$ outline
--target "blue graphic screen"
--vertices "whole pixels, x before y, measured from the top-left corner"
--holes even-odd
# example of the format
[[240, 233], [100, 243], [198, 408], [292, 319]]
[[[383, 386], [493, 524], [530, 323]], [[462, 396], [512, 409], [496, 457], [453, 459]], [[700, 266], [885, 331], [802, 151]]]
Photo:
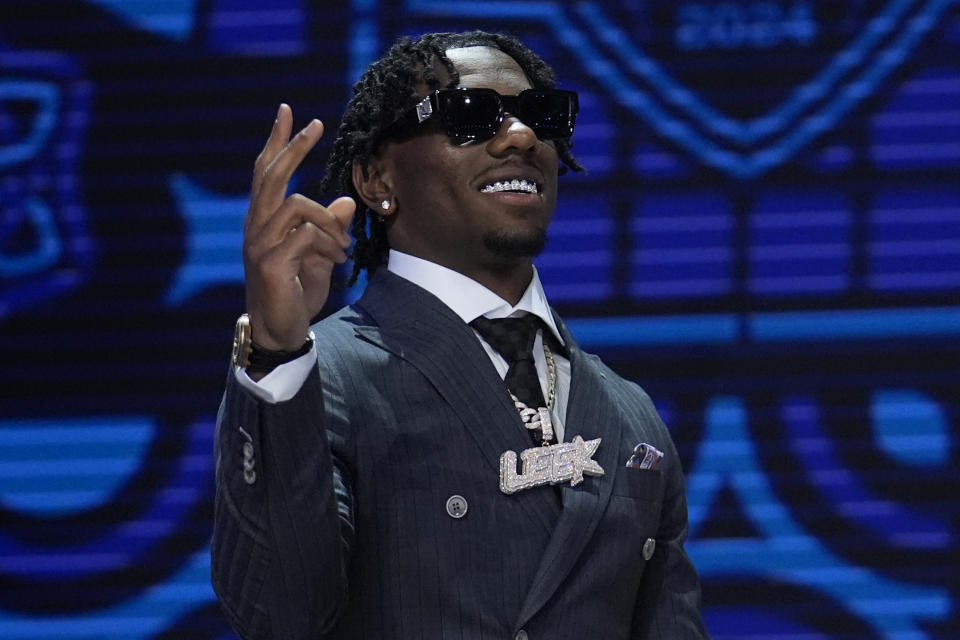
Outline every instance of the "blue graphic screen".
[[[297, 125], [319, 117], [330, 131], [297, 174], [295, 189], [325, 202], [318, 185], [342, 109], [361, 70], [400, 35], [477, 28], [515, 33], [554, 66], [561, 86], [581, 96], [574, 152], [588, 172], [561, 177], [559, 203], [547, 248], [537, 262], [548, 295], [582, 345], [651, 393], [678, 446], [686, 474], [690, 521], [689, 552], [702, 577], [705, 620], [713, 638], [943, 640], [960, 638], [960, 136], [960, 3], [955, 0], [668, 0], [628, 1], [281, 0], [277, 1], [5, 0], [0, 12], [0, 639], [234, 639], [209, 587], [214, 421], [228, 365], [234, 319], [243, 311], [242, 225], [251, 170], [281, 100], [292, 105]], [[329, 302], [330, 312], [358, 294], [348, 290]]]

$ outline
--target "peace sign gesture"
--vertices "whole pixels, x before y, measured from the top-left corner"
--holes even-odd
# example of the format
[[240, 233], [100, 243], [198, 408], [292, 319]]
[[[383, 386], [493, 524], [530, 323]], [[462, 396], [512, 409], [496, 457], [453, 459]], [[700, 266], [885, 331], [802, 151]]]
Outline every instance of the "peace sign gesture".
[[245, 270], [247, 311], [250, 316], [252, 338], [256, 343], [269, 350], [295, 351], [301, 347], [307, 336], [310, 320], [319, 313], [328, 297], [334, 264], [344, 263], [351, 239], [347, 231], [356, 207], [353, 198], [341, 197], [326, 207], [298, 193], [286, 196], [290, 178], [323, 133], [323, 124], [315, 118], [292, 138], [292, 113], [289, 105], [281, 104], [270, 135], [255, 164], [249, 208], [245, 219], [243, 256]]

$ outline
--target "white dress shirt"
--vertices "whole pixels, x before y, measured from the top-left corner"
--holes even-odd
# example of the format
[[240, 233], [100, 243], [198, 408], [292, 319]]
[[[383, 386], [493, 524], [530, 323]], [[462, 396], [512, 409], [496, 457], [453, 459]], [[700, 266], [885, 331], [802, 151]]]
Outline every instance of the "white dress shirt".
[[[408, 254], [390, 250], [387, 267], [389, 271], [414, 283], [436, 296], [466, 323], [482, 316], [493, 319], [524, 315], [530, 313], [538, 316], [562, 345], [563, 341], [556, 326], [535, 267], [531, 281], [518, 303], [514, 306], [479, 283], [453, 270]], [[277, 367], [257, 382], [253, 381], [241, 367], [235, 367], [235, 374], [239, 383], [260, 399], [272, 403], [286, 401], [294, 396], [307, 378], [317, 358], [315, 347], [308, 353], [295, 360]], [[563, 427], [570, 387], [570, 364], [568, 359], [559, 354], [554, 354], [556, 369], [555, 401], [551, 413], [557, 440], [563, 442]], [[547, 368], [541, 329], [537, 335], [534, 347], [534, 360], [543, 393], [547, 397]], [[501, 377], [507, 376], [508, 364], [501, 355], [474, 331]]]

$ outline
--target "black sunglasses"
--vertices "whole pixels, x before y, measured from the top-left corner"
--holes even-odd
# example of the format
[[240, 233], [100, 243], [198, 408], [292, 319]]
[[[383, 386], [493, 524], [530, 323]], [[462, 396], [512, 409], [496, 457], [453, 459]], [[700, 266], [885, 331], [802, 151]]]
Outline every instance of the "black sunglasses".
[[424, 98], [407, 114], [398, 123], [420, 124], [438, 115], [448, 137], [456, 140], [473, 141], [485, 140], [495, 136], [506, 114], [512, 115], [531, 128], [539, 139], [546, 140], [564, 139], [572, 136], [578, 109], [578, 97], [576, 92], [556, 89], [530, 89], [522, 91], [517, 96], [504, 96], [492, 89], [482, 88], [461, 88], [457, 89], [439, 89]]

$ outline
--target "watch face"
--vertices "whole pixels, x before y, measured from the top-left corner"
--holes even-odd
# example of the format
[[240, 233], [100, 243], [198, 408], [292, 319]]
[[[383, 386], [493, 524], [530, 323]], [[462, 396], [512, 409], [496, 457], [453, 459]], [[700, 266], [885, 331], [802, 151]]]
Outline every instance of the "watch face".
[[245, 369], [249, 364], [249, 357], [251, 350], [251, 336], [249, 318], [248, 314], [243, 314], [238, 319], [235, 328], [232, 353], [232, 361], [235, 366], [239, 366]]

